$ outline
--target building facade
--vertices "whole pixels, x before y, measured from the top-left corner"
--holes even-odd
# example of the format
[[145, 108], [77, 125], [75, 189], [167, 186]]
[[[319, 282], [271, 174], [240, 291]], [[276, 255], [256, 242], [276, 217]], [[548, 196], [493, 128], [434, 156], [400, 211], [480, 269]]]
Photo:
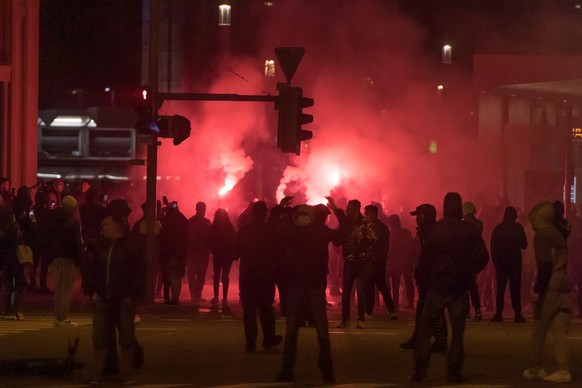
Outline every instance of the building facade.
[[33, 186], [37, 179], [37, 132], [38, 110], [39, 14], [39, 0], [0, 0], [0, 174], [10, 179], [14, 188], [23, 185]]

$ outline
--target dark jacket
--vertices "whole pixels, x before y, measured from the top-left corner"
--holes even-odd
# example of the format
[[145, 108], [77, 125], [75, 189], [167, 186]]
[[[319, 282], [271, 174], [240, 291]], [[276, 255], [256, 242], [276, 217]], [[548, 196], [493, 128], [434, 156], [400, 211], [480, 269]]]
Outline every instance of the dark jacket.
[[0, 271], [4, 268], [12, 268], [19, 265], [16, 250], [19, 243], [19, 230], [18, 223], [13, 221], [13, 213], [0, 207]]
[[213, 255], [213, 260], [222, 262], [233, 261], [238, 257], [236, 248], [237, 234], [234, 228], [230, 223], [226, 224], [219, 224], [213, 223], [209, 231], [208, 241], [210, 249]]
[[49, 243], [49, 256], [51, 260], [58, 258], [72, 260], [78, 266], [82, 265], [83, 251], [80, 224], [73, 216], [73, 209], [65, 208], [57, 208], [51, 215], [51, 237]]
[[331, 229], [323, 224], [314, 224], [302, 227], [292, 224], [289, 229], [287, 235], [286, 244], [288, 253], [286, 266], [289, 285], [292, 287], [304, 288], [318, 288], [326, 286], [328, 270], [328, 251], [329, 243], [339, 244], [341, 237], [340, 231]]
[[369, 253], [373, 251], [373, 247], [378, 241], [378, 237], [375, 229], [371, 223], [364, 217], [360, 214], [355, 221], [349, 220], [344, 211], [337, 208], [334, 212], [340, 224], [340, 229], [342, 236], [342, 251], [344, 260], [349, 261], [368, 261], [373, 260]]
[[491, 239], [491, 252], [493, 264], [498, 268], [502, 269], [513, 267], [517, 265], [521, 265], [522, 255], [522, 250], [527, 248], [527, 238], [523, 226], [516, 221], [517, 214], [507, 210], [503, 221], [494, 228]]
[[188, 220], [188, 252], [195, 252], [201, 250], [209, 250], [208, 240], [209, 236], [209, 232], [211, 227], [211, 223], [209, 219], [198, 215], [195, 215]]
[[240, 259], [240, 273], [241, 279], [251, 277], [259, 276], [263, 278], [274, 279], [275, 262], [273, 251], [271, 247], [272, 238], [265, 222], [261, 220], [251, 220], [251, 222], [243, 226], [239, 231], [236, 237], [236, 254]]
[[389, 271], [400, 272], [404, 271], [407, 268], [413, 267], [415, 262], [415, 254], [417, 251], [412, 233], [408, 230], [402, 227], [393, 227], [390, 236], [390, 250], [388, 254], [388, 260], [387, 267]]
[[422, 270], [429, 274], [428, 287], [440, 295], [449, 296], [461, 295], [462, 293], [467, 292], [475, 280], [476, 275], [487, 265], [488, 257], [484, 242], [479, 231], [476, 226], [462, 219], [462, 206], [461, 197], [455, 193], [450, 193], [445, 196], [444, 207], [444, 218], [436, 223], [429, 232], [426, 244], [426, 260], [423, 264], [428, 267]]
[[128, 236], [126, 236], [120, 239], [112, 241], [104, 240], [98, 247], [94, 260], [91, 260], [86, 270], [84, 290], [86, 295], [91, 295], [96, 294], [102, 299], [106, 301], [121, 301], [129, 297], [133, 302], [143, 299], [145, 288], [145, 264], [142, 258], [140, 248], [136, 241]]

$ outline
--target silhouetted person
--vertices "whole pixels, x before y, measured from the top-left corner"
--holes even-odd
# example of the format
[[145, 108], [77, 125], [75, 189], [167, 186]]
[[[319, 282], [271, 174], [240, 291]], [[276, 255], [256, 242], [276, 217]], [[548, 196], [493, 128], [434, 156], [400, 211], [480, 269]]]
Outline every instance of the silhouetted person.
[[122, 351], [122, 384], [133, 384], [133, 373], [137, 343], [134, 324], [135, 306], [137, 302], [143, 300], [145, 289], [145, 264], [141, 256], [140, 248], [134, 239], [129, 236], [124, 218], [116, 214], [108, 214], [102, 221], [102, 227], [103, 239], [99, 244], [96, 251], [95, 259], [90, 262], [86, 272], [87, 276], [84, 292], [87, 297], [94, 301], [93, 320], [93, 343], [95, 351], [96, 365], [96, 371], [95, 384], [108, 382], [104, 373], [104, 369], [110, 368], [111, 351], [116, 352], [116, 329], [118, 334], [117, 338]]
[[200, 303], [210, 258], [210, 250], [208, 241], [211, 224], [209, 219], [205, 217], [206, 211], [206, 205], [203, 201], [196, 204], [196, 214], [188, 220], [188, 246], [187, 271], [190, 293], [192, 302], [196, 304]]
[[213, 285], [214, 297], [210, 302], [216, 305], [219, 301], [219, 288], [221, 281], [223, 289], [223, 298], [222, 303], [224, 308], [228, 308], [228, 293], [230, 281], [229, 276], [233, 261], [237, 259], [236, 242], [236, 232], [225, 209], [220, 209], [216, 210], [209, 232], [208, 241], [213, 258]]
[[37, 291], [36, 273], [35, 269], [39, 262], [38, 247], [38, 224], [35, 219], [33, 213], [31, 216], [32, 206], [32, 201], [29, 188], [26, 186], [21, 186], [18, 190], [13, 206], [13, 212], [17, 221], [22, 239], [25, 245], [29, 246], [32, 250], [33, 254], [33, 263], [27, 264], [28, 279], [25, 279], [25, 287], [26, 291]]
[[372, 315], [374, 308], [376, 296], [376, 288], [380, 292], [391, 319], [395, 320], [397, 319], [394, 305], [390, 291], [386, 282], [386, 263], [388, 258], [389, 246], [390, 232], [387, 225], [382, 222], [378, 217], [378, 208], [372, 204], [365, 207], [365, 217], [372, 225], [376, 230], [376, 234], [378, 238], [374, 245], [370, 246], [370, 255], [372, 256], [373, 266], [370, 281], [368, 287], [366, 310], [368, 315]]
[[432, 326], [442, 312], [443, 308], [447, 308], [451, 322], [452, 336], [447, 359], [447, 381], [456, 383], [466, 381], [461, 372], [464, 359], [464, 333], [468, 303], [468, 291], [477, 273], [485, 267], [488, 258], [484, 243], [477, 228], [473, 225], [462, 220], [462, 203], [461, 196], [457, 193], [448, 193], [444, 200], [444, 218], [435, 224], [429, 233], [426, 245], [426, 260], [421, 264], [429, 266], [422, 271], [429, 274], [428, 285], [428, 290], [420, 322], [415, 353], [415, 365], [412, 380], [416, 382], [422, 382], [427, 378], [431, 349]]
[[68, 315], [72, 296], [74, 282], [79, 273], [83, 260], [83, 252], [81, 232], [79, 223], [74, 217], [75, 208], [77, 207], [77, 203], [73, 196], [65, 196], [62, 200], [61, 207], [56, 209], [52, 217], [52, 232], [50, 242], [51, 271], [55, 296], [55, 316], [54, 325], [57, 327], [76, 325], [68, 319]]
[[378, 237], [375, 230], [370, 222], [364, 218], [360, 211], [361, 207], [360, 201], [356, 200], [351, 200], [347, 203], [345, 214], [344, 211], [336, 207], [334, 203], [330, 201], [330, 206], [334, 211], [340, 222], [340, 229], [342, 233], [343, 241], [343, 254], [344, 262], [342, 296], [342, 321], [337, 328], [347, 328], [349, 325], [352, 292], [355, 282], [356, 286], [358, 305], [358, 315], [357, 328], [365, 328], [366, 297], [368, 282], [369, 282], [373, 264], [372, 259], [369, 255], [368, 247], [376, 243]]
[[[465, 202], [463, 205], [463, 219], [466, 221], [471, 223], [477, 227], [482, 235], [483, 234], [484, 226], [482, 221], [476, 218], [476, 209], [475, 205], [471, 202]], [[472, 304], [475, 311], [475, 320], [481, 321], [483, 317], [481, 309], [481, 304], [478, 284], [476, 278], [475, 281], [471, 286], [469, 292], [471, 304]], [[468, 316], [469, 318], [469, 311]]]
[[[274, 239], [270, 243], [272, 259], [273, 259], [274, 280], [279, 294], [279, 299], [281, 316], [287, 316], [288, 273], [287, 267], [286, 256], [285, 237], [278, 233], [274, 233], [272, 237]], [[272, 231], [279, 230], [291, 222], [292, 208], [280, 205], [271, 209], [267, 222], [267, 228]]]
[[331, 229], [325, 225], [326, 214], [311, 206], [303, 205], [297, 207], [293, 216], [293, 221], [282, 232], [286, 240], [286, 246], [288, 251], [287, 264], [289, 279], [289, 288], [288, 315], [286, 325], [285, 344], [281, 370], [276, 381], [292, 381], [294, 377], [294, 370], [297, 348], [298, 333], [306, 315], [310, 317], [316, 329], [319, 347], [318, 367], [322, 370], [323, 378], [328, 384], [335, 381], [333, 368], [326, 310], [326, 286], [328, 266], [328, 246], [330, 242], [339, 243], [340, 233]]
[[[415, 315], [415, 328], [411, 338], [406, 342], [399, 345], [404, 349], [415, 349], [420, 325], [420, 321], [424, 307], [429, 284], [430, 273], [426, 272], [430, 269], [430, 258], [426, 246], [429, 233], [432, 228], [436, 223], [437, 212], [434, 206], [430, 204], [423, 204], [418, 206], [414, 211], [409, 214], [416, 216], [417, 230], [417, 235], [415, 240], [417, 261], [414, 274], [418, 290], [418, 300]], [[433, 333], [435, 340], [430, 350], [434, 353], [442, 353], [448, 351], [447, 338], [447, 326], [443, 309], [433, 323]]]
[[[387, 269], [386, 271], [389, 285], [391, 284], [392, 294], [396, 310], [398, 310], [400, 297], [400, 280], [407, 266], [414, 266], [414, 258], [415, 248], [414, 239], [410, 231], [402, 227], [400, 217], [395, 214], [389, 216], [388, 221], [388, 225], [390, 229], [390, 250], [388, 254]], [[407, 299], [414, 301], [414, 289], [413, 285], [407, 285]]]
[[2, 198], [2, 207], [8, 211], [12, 211], [13, 204], [14, 200], [11, 190], [11, 183], [9, 179], [5, 177], [0, 177], [0, 195]]
[[17, 246], [19, 243], [19, 227], [12, 211], [5, 209], [0, 205], [0, 268], [2, 272], [5, 314], [4, 319], [11, 320], [20, 320], [24, 319], [24, 315], [20, 312], [20, 303], [24, 288], [24, 267], [19, 261], [17, 255]]
[[[162, 297], [161, 292], [163, 288], [164, 277], [163, 266], [161, 261], [160, 244], [160, 235], [162, 227], [161, 222], [162, 217], [160, 217], [161, 209], [159, 206], [156, 214], [157, 216], [154, 222], [154, 260], [153, 267], [155, 290], [155, 297]], [[142, 216], [134, 224], [131, 230], [131, 234], [144, 249], [142, 251], [142, 259], [146, 262], [145, 250], [147, 234], [146, 219], [146, 215], [147, 203], [145, 202], [141, 204]]]
[[[569, 328], [571, 324], [573, 303], [570, 283], [567, 272], [568, 262], [568, 254], [566, 241], [563, 230], [556, 228], [556, 218], [555, 210], [550, 202], [542, 202], [534, 207], [530, 212], [529, 217], [535, 232], [534, 240], [535, 256], [537, 267], [537, 275], [532, 296], [532, 301], [535, 305], [533, 331], [531, 338], [531, 350], [530, 367], [522, 373], [529, 380], [537, 380], [542, 379], [548, 382], [561, 383], [571, 382], [569, 341], [567, 337]], [[546, 371], [542, 367], [544, 349], [547, 333], [551, 327], [558, 369], [548, 376]]]
[[527, 248], [527, 240], [523, 226], [517, 222], [517, 210], [513, 207], [507, 207], [504, 215], [503, 222], [497, 225], [493, 232], [491, 240], [491, 250], [492, 260], [496, 270], [496, 280], [497, 284], [496, 301], [496, 312], [491, 322], [503, 322], [502, 314], [504, 306], [504, 299], [507, 282], [509, 281], [512, 306], [515, 314], [514, 322], [523, 324], [526, 320], [522, 315], [521, 294], [522, 250]]
[[281, 343], [283, 337], [275, 334], [275, 318], [273, 304], [275, 293], [274, 270], [274, 263], [272, 252], [269, 248], [273, 237], [267, 228], [266, 221], [268, 210], [266, 205], [262, 200], [253, 204], [251, 212], [251, 221], [241, 228], [237, 236], [236, 250], [240, 259], [240, 272], [239, 283], [241, 300], [243, 308], [243, 317], [247, 352], [254, 352], [258, 333], [257, 320], [257, 310], [259, 315], [263, 333], [263, 347], [267, 348], [275, 346]]
[[182, 279], [185, 275], [186, 263], [188, 222], [185, 216], [179, 210], [177, 205], [174, 201], [167, 209], [162, 221], [162, 228], [160, 232], [160, 251], [161, 259], [164, 275], [164, 303], [168, 305], [179, 305], [182, 285]]

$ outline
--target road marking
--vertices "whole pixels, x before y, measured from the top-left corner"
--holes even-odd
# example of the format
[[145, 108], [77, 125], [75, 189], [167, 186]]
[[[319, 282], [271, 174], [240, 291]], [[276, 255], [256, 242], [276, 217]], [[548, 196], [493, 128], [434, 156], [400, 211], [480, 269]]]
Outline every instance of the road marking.
[[59, 330], [83, 326], [91, 325], [92, 321], [88, 319], [73, 320], [79, 326], [60, 327], [56, 328], [53, 323], [53, 319], [44, 319], [27, 319], [19, 321], [17, 320], [0, 320], [0, 336], [12, 335], [27, 332], [44, 330], [48, 329]]
[[376, 332], [361, 330], [361, 329], [358, 331], [350, 330], [349, 329], [345, 331], [329, 331], [329, 334], [342, 334], [363, 335], [398, 335], [401, 333], [395, 332]]

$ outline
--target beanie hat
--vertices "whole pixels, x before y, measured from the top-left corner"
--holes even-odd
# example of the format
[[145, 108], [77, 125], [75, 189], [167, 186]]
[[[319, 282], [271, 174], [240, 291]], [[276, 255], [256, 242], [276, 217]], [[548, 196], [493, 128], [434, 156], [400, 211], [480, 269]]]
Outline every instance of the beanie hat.
[[74, 208], [77, 206], [77, 202], [75, 198], [73, 196], [69, 195], [66, 195], [62, 200], [61, 206], [64, 208]]
[[463, 205], [463, 216], [465, 216], [469, 214], [475, 214], [476, 212], [476, 206], [471, 202], [465, 202]]

